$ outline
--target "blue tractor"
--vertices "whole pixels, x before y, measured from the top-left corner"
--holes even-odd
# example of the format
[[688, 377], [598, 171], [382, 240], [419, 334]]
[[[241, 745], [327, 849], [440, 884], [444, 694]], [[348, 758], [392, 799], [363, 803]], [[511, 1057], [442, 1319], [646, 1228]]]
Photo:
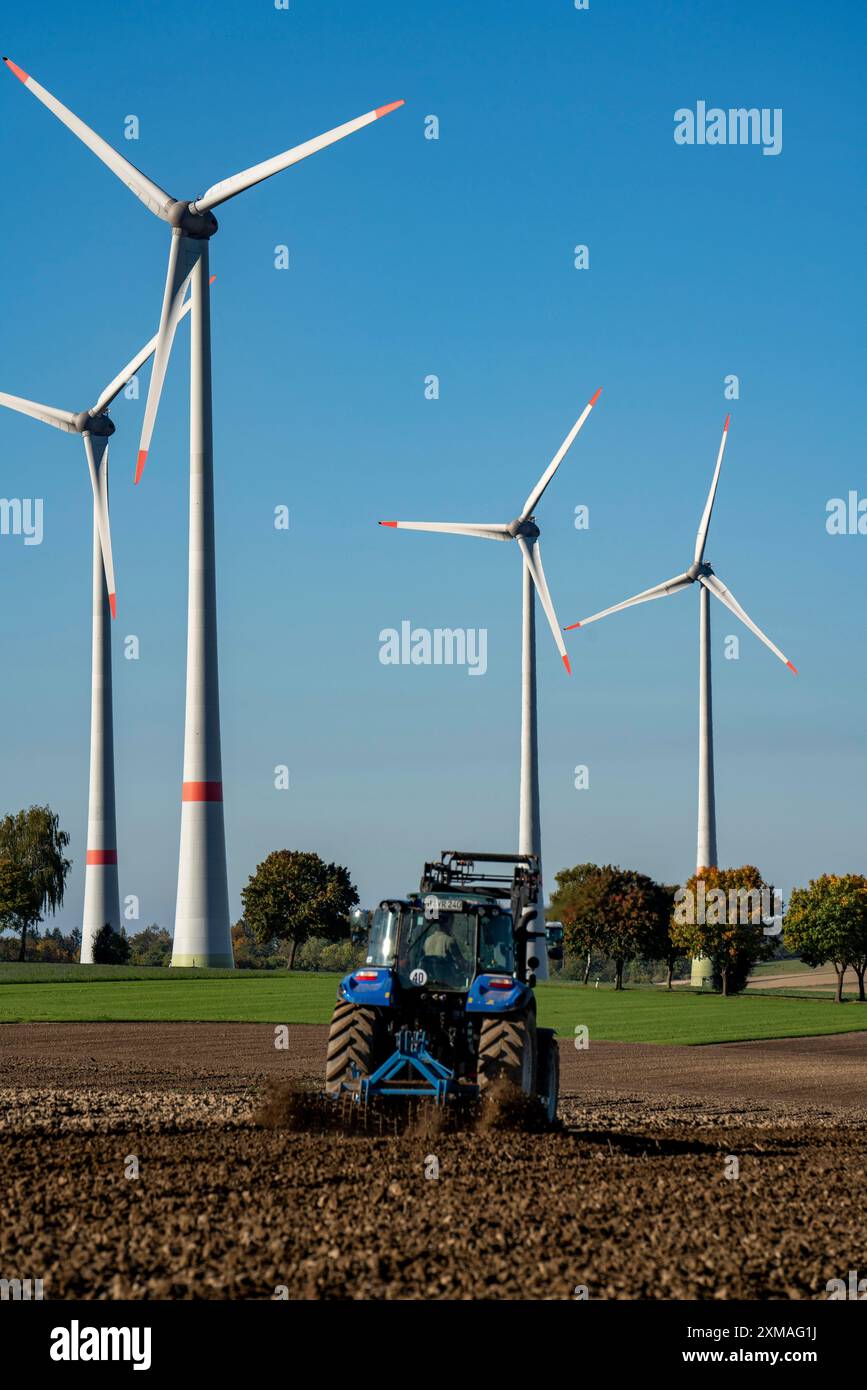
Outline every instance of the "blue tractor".
[[539, 862], [536, 856], [444, 851], [438, 861], [425, 864], [418, 891], [405, 898], [384, 900], [368, 920], [366, 962], [341, 980], [330, 1028], [326, 1065], [326, 1094], [335, 1099], [349, 1095], [362, 1104], [375, 1098], [429, 1098], [440, 1104], [483, 1099], [503, 1080], [541, 1108], [549, 1123], [555, 1122], [559, 1087], [559, 1057], [554, 1030], [537, 1028], [534, 985], [548, 974], [545, 925], [536, 926], [541, 911]]

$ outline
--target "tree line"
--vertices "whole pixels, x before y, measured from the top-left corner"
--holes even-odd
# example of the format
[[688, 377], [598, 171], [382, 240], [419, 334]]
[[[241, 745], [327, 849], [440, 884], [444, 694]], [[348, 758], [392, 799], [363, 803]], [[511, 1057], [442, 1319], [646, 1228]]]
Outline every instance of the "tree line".
[[[588, 983], [594, 957], [612, 961], [615, 990], [623, 989], [625, 970], [633, 962], [661, 962], [671, 989], [676, 968], [692, 956], [710, 957], [715, 985], [725, 996], [741, 990], [757, 962], [775, 957], [780, 941], [809, 966], [834, 965], [840, 1002], [846, 969], [854, 970], [863, 1002], [867, 964], [867, 878], [859, 874], [825, 875], [792, 892], [786, 913], [768, 917], [774, 890], [754, 865], [700, 870], [682, 885], [662, 884], [635, 870], [585, 863], [559, 871], [546, 917], [563, 923], [565, 950], [583, 962], [583, 982]], [[348, 867], [325, 861], [315, 852], [281, 850], [270, 853], [257, 867], [242, 891], [243, 915], [232, 931], [236, 964], [250, 968], [352, 969], [358, 953], [350, 940], [349, 915], [360, 899]], [[66, 853], [70, 838], [49, 806], [33, 806], [0, 819], [0, 932], [14, 932], [16, 942], [0, 939], [0, 958], [26, 959], [29, 936], [33, 958], [46, 961], [76, 960], [80, 946], [80, 930], [65, 936], [56, 929], [39, 936], [39, 924], [62, 905], [71, 862]], [[95, 940], [94, 960], [107, 964], [169, 965], [172, 936], [154, 923], [130, 937], [106, 924]]]
[[583, 978], [587, 984], [595, 955], [613, 961], [615, 989], [623, 989], [624, 968], [630, 961], [664, 962], [669, 989], [679, 961], [699, 956], [711, 959], [714, 984], [724, 996], [741, 991], [757, 963], [776, 957], [780, 945], [812, 967], [831, 963], [836, 973], [836, 1000], [841, 1003], [844, 972], [851, 967], [857, 979], [859, 1001], [865, 1001], [865, 970], [867, 966], [867, 878], [860, 874], [823, 875], [804, 888], [794, 889], [784, 914], [779, 896], [755, 866], [702, 869], [680, 886], [659, 884], [646, 875], [617, 866], [586, 863], [558, 872], [547, 918], [563, 923], [565, 949], [586, 962]]

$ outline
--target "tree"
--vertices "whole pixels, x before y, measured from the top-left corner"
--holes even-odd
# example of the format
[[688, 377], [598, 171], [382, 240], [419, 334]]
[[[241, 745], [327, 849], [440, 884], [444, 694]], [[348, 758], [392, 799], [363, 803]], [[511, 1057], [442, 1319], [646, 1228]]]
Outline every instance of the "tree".
[[593, 950], [601, 950], [615, 962], [615, 990], [623, 989], [623, 972], [626, 962], [638, 956], [646, 957], [648, 944], [659, 930], [660, 915], [668, 915], [661, 887], [646, 875], [610, 865], [600, 866], [584, 864], [556, 875], [557, 889], [552, 900], [551, 910], [564, 924], [564, 941], [571, 950], [592, 955]]
[[77, 928], [65, 935], [57, 926], [51, 930], [44, 932], [35, 943], [34, 957], [38, 962], [57, 964], [75, 964], [78, 960], [80, 948], [80, 932]]
[[326, 864], [316, 853], [284, 850], [274, 851], [259, 865], [242, 892], [246, 927], [259, 944], [266, 945], [274, 938], [290, 943], [289, 970], [293, 968], [297, 947], [314, 934], [336, 940], [348, 935], [347, 917], [351, 908], [359, 902], [357, 890], [346, 868], [335, 864]]
[[763, 912], [773, 899], [773, 888], [765, 882], [755, 865], [728, 869], [706, 868], [691, 877], [676, 896], [672, 930], [672, 942], [691, 956], [705, 955], [710, 958], [723, 995], [728, 996], [743, 986], [756, 961], [768, 959], [773, 955], [775, 939], [763, 934]]
[[35, 928], [46, 912], [54, 913], [62, 905], [67, 877], [72, 862], [63, 855], [69, 843], [69, 835], [60, 829], [58, 818], [48, 806], [32, 806], [28, 809], [6, 815], [0, 823], [0, 860], [6, 864], [3, 876], [5, 892], [0, 887], [0, 924], [21, 933], [19, 960], [25, 960], [27, 930]]
[[599, 926], [590, 906], [599, 869], [594, 863], [583, 863], [555, 874], [556, 889], [552, 896], [547, 914], [548, 920], [562, 922], [564, 929], [564, 949], [584, 958], [583, 985], [588, 984], [594, 950], [598, 949]]
[[18, 959], [23, 961], [27, 929], [40, 919], [41, 898], [30, 877], [23, 868], [6, 855], [0, 858], [0, 924], [3, 930], [11, 930], [19, 934], [21, 938], [18, 953]]
[[793, 890], [784, 922], [784, 940], [787, 947], [796, 951], [808, 966], [814, 967], [829, 962], [833, 964], [837, 978], [836, 1001], [842, 1003], [843, 981], [846, 967], [852, 965], [858, 980], [860, 1002], [865, 1000], [864, 978], [867, 965], [867, 880], [862, 874], [824, 875], [810, 882], [809, 887]]
[[124, 965], [128, 963], [130, 958], [130, 943], [122, 929], [119, 933], [114, 931], [110, 924], [106, 923], [99, 931], [94, 939], [93, 946], [93, 960], [95, 964]]
[[231, 929], [233, 957], [237, 969], [276, 969], [286, 966], [287, 961], [284, 955], [279, 954], [276, 941], [272, 939], [266, 945], [261, 945], [256, 939], [242, 917]]
[[667, 972], [667, 987], [670, 991], [673, 986], [673, 974], [678, 961], [684, 957], [683, 949], [672, 939], [672, 918], [677, 887], [673, 885], [657, 885], [655, 908], [650, 927], [643, 937], [641, 955], [645, 961], [661, 961], [665, 963]]
[[155, 922], [129, 937], [130, 963], [141, 966], [156, 967], [171, 965], [172, 937], [166, 929], [159, 927]]

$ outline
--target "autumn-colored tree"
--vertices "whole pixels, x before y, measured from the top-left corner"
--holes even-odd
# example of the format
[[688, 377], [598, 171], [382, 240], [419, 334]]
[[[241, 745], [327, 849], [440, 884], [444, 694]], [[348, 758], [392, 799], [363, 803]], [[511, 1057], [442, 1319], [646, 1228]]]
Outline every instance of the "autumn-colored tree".
[[69, 835], [60, 829], [58, 818], [48, 806], [32, 806], [28, 809], [6, 815], [0, 822], [0, 862], [3, 866], [0, 876], [0, 927], [21, 933], [19, 960], [25, 960], [27, 931], [35, 928], [46, 912], [53, 913], [62, 905], [67, 876], [72, 863], [63, 854], [69, 843]]
[[314, 934], [335, 940], [348, 935], [348, 912], [360, 899], [346, 867], [325, 863], [316, 853], [283, 850], [272, 852], [257, 868], [242, 891], [245, 924], [255, 940], [264, 945], [276, 938], [290, 943], [289, 970], [293, 968], [297, 947]]
[[671, 936], [674, 944], [690, 956], [708, 955], [721, 982], [722, 995], [730, 995], [736, 977], [745, 980], [756, 962], [772, 957], [776, 938], [764, 935], [762, 910], [773, 898], [773, 888], [765, 882], [756, 866], [747, 865], [730, 869], [706, 868], [693, 875], [676, 895]]
[[34, 960], [48, 964], [76, 964], [79, 960], [81, 933], [77, 927], [65, 935], [57, 926], [50, 930], [46, 930], [36, 941], [31, 955]]
[[865, 970], [867, 966], [867, 878], [858, 874], [844, 875], [824, 875], [810, 882], [809, 887], [793, 890], [784, 921], [784, 940], [787, 947], [797, 952], [807, 965], [813, 967], [829, 962], [833, 964], [837, 980], [836, 1001], [842, 1002], [843, 980], [847, 966], [854, 968], [858, 981], [860, 1002], [865, 1000]]
[[274, 937], [264, 944], [259, 943], [243, 917], [233, 925], [231, 929], [233, 957], [236, 968], [258, 970], [283, 968], [286, 964], [286, 957], [281, 953], [278, 941]]

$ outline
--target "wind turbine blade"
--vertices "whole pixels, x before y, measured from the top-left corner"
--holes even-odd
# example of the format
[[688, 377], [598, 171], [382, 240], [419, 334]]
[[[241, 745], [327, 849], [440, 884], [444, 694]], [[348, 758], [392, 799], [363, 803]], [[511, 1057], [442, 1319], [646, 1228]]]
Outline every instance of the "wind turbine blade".
[[154, 214], [167, 221], [169, 217], [168, 211], [175, 200], [115, 150], [28, 74], [9, 59], [4, 57], [5, 64], [33, 95], [44, 105], [94, 153]]
[[339, 126], [323, 134], [223, 180], [211, 187], [194, 204], [196, 211], [204, 212], [221, 204], [245, 190], [372, 123], [404, 104], [402, 100], [378, 108]]
[[724, 426], [715, 468], [709, 492], [698, 530], [695, 548], [694, 559], [697, 563], [702, 561], [713, 507], [729, 430], [730, 415], [727, 415]]
[[160, 324], [154, 352], [154, 358], [143, 422], [135, 475], [135, 484], [139, 482], [146, 462], [167, 367], [177, 326], [182, 316], [184, 296], [194, 269], [202, 253], [203, 242], [173, 232]]
[[601, 393], [601, 387], [594, 395], [568, 434], [533, 490], [528, 497], [520, 516], [520, 520], [525, 520], [531, 515], [565, 456], [579, 433]]
[[519, 535], [517, 539], [526, 565], [530, 573], [539, 596], [556, 644], [567, 673], [571, 675], [571, 666], [544, 573], [542, 565], [540, 549], [538, 539], [531, 547], [524, 537]]
[[713, 594], [761, 640], [794, 674], [798, 674], [797, 670], [783, 653], [754, 622], [734, 597], [731, 592], [716, 574], [699, 575], [700, 582]]
[[[154, 352], [158, 343], [159, 333], [156, 333], [149, 341], [112, 380], [104, 389], [95, 405], [91, 408], [90, 415], [98, 415], [103, 413], [129, 381], [145, 364]], [[192, 299], [188, 298], [182, 307], [178, 321], [188, 313], [191, 307]], [[211, 277], [212, 281], [217, 277]]]
[[[94, 513], [99, 534], [105, 577], [112, 617], [116, 618], [116, 593], [107, 498], [106, 475], [108, 464], [108, 436], [93, 436], [87, 431], [83, 436], [94, 499]], [[100, 463], [103, 467], [99, 473]]]
[[567, 626], [564, 630], [571, 630], [584, 627], [591, 623], [631, 606], [667, 596], [687, 587], [693, 582], [688, 573], [684, 573], [641, 592], [635, 596], [573, 624]]
[[379, 521], [380, 525], [386, 527], [422, 531], [464, 535], [500, 541], [508, 541], [513, 538], [506, 524], [488, 523], [449, 523], [390, 521]]
[[77, 416], [71, 413], [9, 394], [0, 392], [0, 405], [11, 409], [47, 424], [68, 432], [77, 432]]

